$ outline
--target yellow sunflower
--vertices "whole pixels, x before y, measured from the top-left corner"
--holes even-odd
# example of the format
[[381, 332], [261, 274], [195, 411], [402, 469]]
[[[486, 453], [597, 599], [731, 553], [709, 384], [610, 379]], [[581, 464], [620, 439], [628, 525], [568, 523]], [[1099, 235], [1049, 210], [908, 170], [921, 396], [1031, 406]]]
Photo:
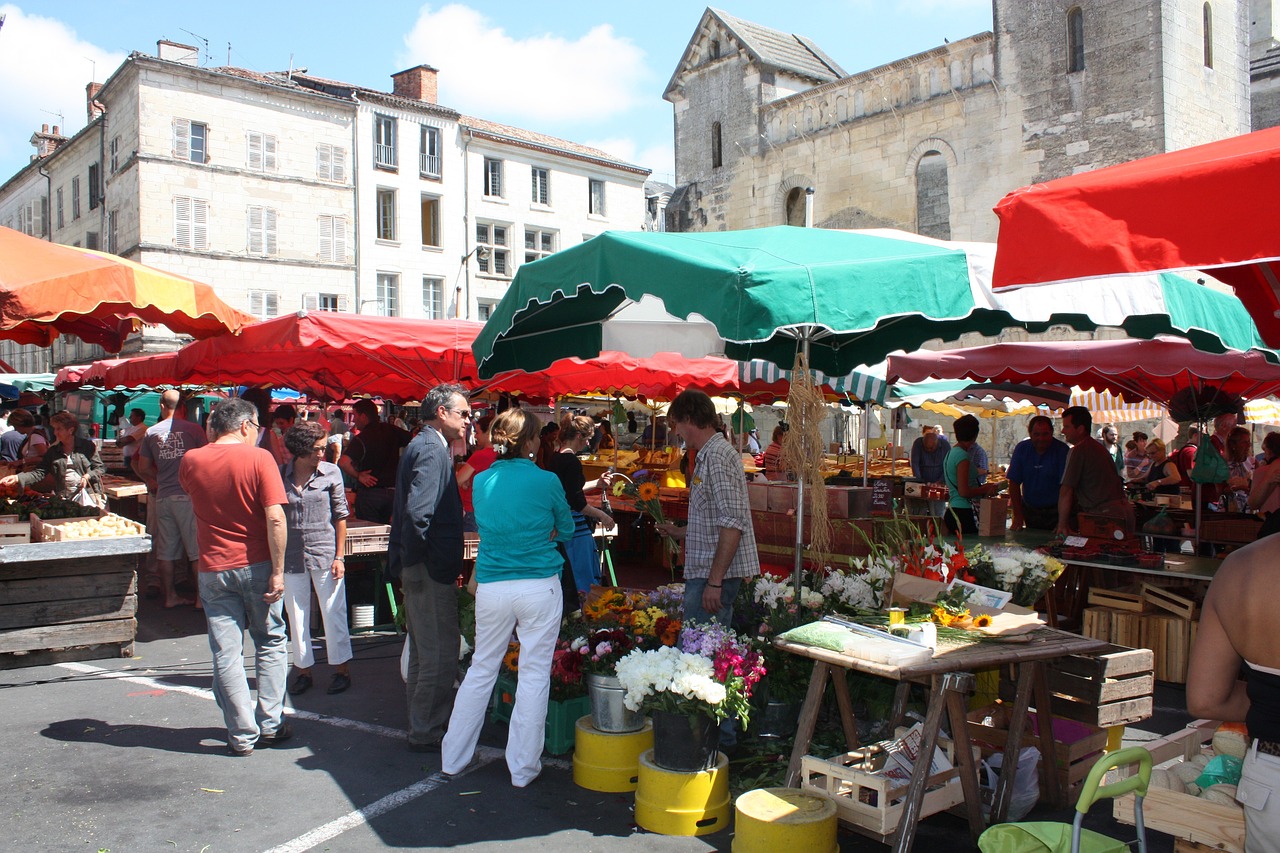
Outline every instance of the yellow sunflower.
[[992, 617], [988, 614], [981, 614], [974, 618], [973, 623], [973, 627], [978, 628], [985, 628], [990, 626], [992, 622]]
[[659, 496], [660, 492], [657, 483], [645, 482], [638, 485], [638, 496], [640, 500], [645, 501], [656, 500]]
[[509, 645], [508, 650], [503, 659], [503, 666], [508, 670], [512, 672], [518, 672], [518, 660], [520, 647], [518, 643], [512, 642]]

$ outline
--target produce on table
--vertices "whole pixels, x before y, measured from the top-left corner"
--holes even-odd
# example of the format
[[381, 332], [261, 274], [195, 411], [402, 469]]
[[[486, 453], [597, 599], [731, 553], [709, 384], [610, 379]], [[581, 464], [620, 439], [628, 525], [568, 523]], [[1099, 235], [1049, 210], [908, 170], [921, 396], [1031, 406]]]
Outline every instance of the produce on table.
[[98, 508], [79, 504], [71, 500], [42, 496], [12, 500], [0, 500], [0, 515], [16, 514], [25, 519], [33, 514], [42, 519], [67, 518], [74, 518], [96, 516], [99, 512]]
[[116, 515], [109, 515], [99, 518], [86, 518], [81, 520], [68, 522], [58, 526], [58, 538], [62, 541], [92, 538], [105, 538], [144, 535], [146, 531], [144, 527], [136, 522]]

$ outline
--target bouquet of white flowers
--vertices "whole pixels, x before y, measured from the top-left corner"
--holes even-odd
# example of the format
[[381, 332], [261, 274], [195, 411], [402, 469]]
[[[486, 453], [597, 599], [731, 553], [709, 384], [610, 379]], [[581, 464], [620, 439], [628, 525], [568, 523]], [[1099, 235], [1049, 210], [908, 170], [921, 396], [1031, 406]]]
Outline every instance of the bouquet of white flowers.
[[1062, 562], [1051, 556], [1039, 552], [1016, 548], [998, 547], [986, 549], [979, 545], [969, 551], [968, 556], [971, 571], [980, 585], [1011, 592], [1013, 604], [1031, 608], [1054, 583], [1066, 567]]
[[712, 622], [707, 625], [686, 625], [678, 646], [646, 651], [637, 648], [617, 663], [616, 674], [625, 692], [624, 705], [634, 711], [662, 710], [686, 715], [703, 714], [722, 720], [727, 716], [737, 716], [745, 725], [749, 720], [751, 691], [764, 673], [763, 662], [750, 641]]
[[850, 571], [834, 570], [829, 571], [821, 587], [822, 594], [832, 600], [843, 609], [855, 611], [876, 611], [885, 606], [884, 595], [896, 570], [894, 562], [881, 559], [853, 559]]

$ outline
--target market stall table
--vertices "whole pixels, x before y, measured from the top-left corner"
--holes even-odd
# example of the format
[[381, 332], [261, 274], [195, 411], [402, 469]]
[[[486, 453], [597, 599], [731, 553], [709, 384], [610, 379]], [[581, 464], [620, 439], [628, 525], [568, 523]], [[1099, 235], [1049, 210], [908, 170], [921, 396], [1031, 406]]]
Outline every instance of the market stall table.
[[153, 542], [147, 535], [0, 546], [0, 669], [48, 664], [56, 662], [131, 656], [137, 629], [137, 557], [150, 551]]
[[[1045, 767], [1055, 767], [1057, 758], [1052, 733], [1051, 690], [1043, 663], [1069, 655], [1100, 652], [1109, 648], [1109, 643], [1050, 628], [1042, 628], [1016, 639], [940, 647], [930, 661], [904, 666], [882, 664], [831, 651], [777, 640], [778, 648], [815, 661], [787, 773], [787, 785], [799, 785], [802, 758], [808, 753], [828, 678], [834, 682], [843, 725], [850, 749], [857, 746], [852, 710], [845, 687], [844, 669], [898, 681], [900, 698], [895, 701], [895, 717], [906, 699], [903, 687], [910, 683], [930, 684], [930, 696], [923, 731], [923, 740], [905, 797], [905, 806], [894, 834], [894, 850], [902, 853], [912, 848], [930, 769], [928, 757], [934, 754], [944, 713], [948, 716], [955, 748], [955, 759], [972, 836], [976, 840], [984, 826], [977, 775], [969, 734], [966, 702], [976, 671], [1011, 665], [1018, 667], [1017, 693], [1004, 754], [1016, 756], [1022, 743], [1025, 718], [1034, 691], [1036, 712], [1040, 715], [1040, 749]], [[1009, 776], [1001, 775], [990, 816], [993, 824], [1005, 821], [1013, 791]], [[1059, 806], [1063, 796], [1056, 773], [1045, 774], [1049, 798]]]

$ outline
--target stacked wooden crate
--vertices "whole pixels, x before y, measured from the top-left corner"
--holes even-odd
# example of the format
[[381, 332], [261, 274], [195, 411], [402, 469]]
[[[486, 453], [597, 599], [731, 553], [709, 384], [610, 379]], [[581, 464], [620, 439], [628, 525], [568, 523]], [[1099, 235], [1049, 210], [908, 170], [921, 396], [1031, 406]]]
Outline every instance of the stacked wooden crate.
[[1082, 621], [1082, 634], [1123, 646], [1150, 649], [1154, 657], [1154, 675], [1157, 680], [1185, 684], [1191, 645], [1195, 637], [1198, 608], [1196, 600], [1188, 591], [1168, 589], [1149, 582], [1143, 582], [1135, 586], [1120, 590], [1090, 590]]

